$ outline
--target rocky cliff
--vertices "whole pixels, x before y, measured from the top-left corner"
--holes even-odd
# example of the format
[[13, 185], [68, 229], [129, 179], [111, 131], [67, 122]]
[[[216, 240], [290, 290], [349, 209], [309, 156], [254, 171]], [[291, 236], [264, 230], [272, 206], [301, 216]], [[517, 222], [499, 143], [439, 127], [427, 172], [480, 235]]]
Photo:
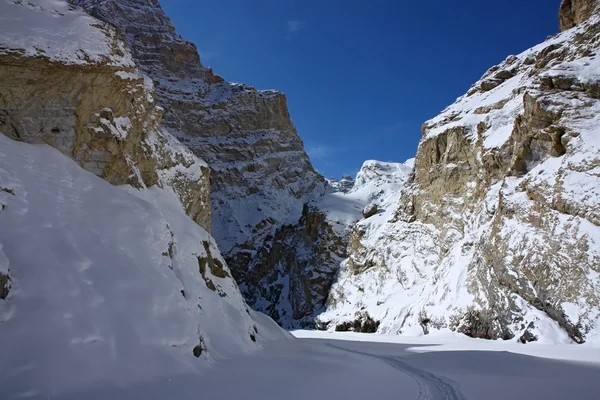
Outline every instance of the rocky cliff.
[[118, 30], [62, 0], [0, 0], [0, 340], [3, 344], [0, 371], [3, 398], [64, 396], [78, 398], [77, 389], [102, 385], [131, 386], [148, 379], [165, 379], [172, 374], [197, 372], [208, 361], [258, 349], [262, 340], [286, 336], [267, 318], [250, 311], [215, 241], [204, 228], [210, 225], [208, 166], [160, 126], [162, 110], [155, 102], [153, 83], [141, 74]]
[[139, 73], [129, 52], [113, 27], [85, 15], [63, 2], [52, 4], [42, 1], [25, 3], [8, 2], [2, 6], [7, 13], [1, 27], [0, 62], [0, 130], [11, 138], [32, 143], [47, 143], [75, 160], [86, 169], [114, 184], [131, 184], [137, 187], [162, 186], [176, 196], [193, 219], [206, 228], [210, 227], [209, 186], [208, 166], [159, 127], [163, 109], [155, 104], [153, 83]]
[[564, 31], [542, 43], [489, 69], [469, 91], [435, 118], [425, 123], [412, 175], [402, 190], [393, 215], [368, 230], [360, 223], [354, 227], [348, 250], [350, 256], [344, 261], [327, 303], [327, 311], [318, 317], [319, 325], [333, 329], [361, 329], [366, 321], [380, 333], [426, 333], [432, 329], [452, 329], [474, 337], [490, 338], [537, 337], [552, 340], [592, 341], [600, 339], [600, 137], [598, 112], [600, 108], [600, 66], [597, 56], [600, 45], [600, 23], [597, 1], [564, 1], [561, 6], [560, 21]]
[[212, 232], [239, 282], [245, 283], [249, 265], [256, 262], [253, 258], [261, 249], [270, 246], [269, 241], [283, 224], [298, 222], [305, 202], [324, 193], [325, 181], [313, 168], [288, 113], [285, 95], [275, 91], [260, 91], [248, 86], [227, 82], [202, 65], [195, 45], [181, 38], [156, 0], [69, 0], [74, 4], [84, 7], [90, 14], [119, 28], [141, 70], [155, 82], [157, 102], [166, 110], [161, 125], [210, 165], [211, 173]]

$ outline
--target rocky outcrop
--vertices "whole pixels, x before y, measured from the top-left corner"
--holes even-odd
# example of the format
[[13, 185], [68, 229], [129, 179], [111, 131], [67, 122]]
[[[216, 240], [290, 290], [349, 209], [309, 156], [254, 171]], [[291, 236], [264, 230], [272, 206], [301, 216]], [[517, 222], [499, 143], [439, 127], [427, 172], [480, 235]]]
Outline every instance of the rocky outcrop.
[[415, 162], [414, 172], [403, 188], [393, 214], [384, 221], [369, 218], [370, 229], [356, 225], [352, 231], [348, 259], [344, 261], [327, 303], [327, 311], [318, 317], [319, 323], [331, 329], [354, 319], [355, 312], [364, 311], [380, 322], [377, 332], [423, 334], [423, 321], [427, 320], [427, 329], [450, 328], [474, 337], [493, 338], [530, 337], [535, 326], [535, 337], [581, 342], [600, 339], [600, 282], [599, 211], [600, 163], [597, 125], [599, 66], [595, 57], [600, 41], [600, 20], [593, 14], [598, 1], [563, 2], [560, 21], [571, 16], [574, 27], [492, 68], [464, 95], [435, 118], [425, 123]]
[[244, 276], [234, 271], [234, 276], [238, 282], [244, 282], [241, 286], [242, 292], [250, 304], [257, 310], [266, 313], [286, 328], [314, 327], [314, 319], [323, 308], [341, 261], [347, 256], [346, 251], [347, 244], [345, 236], [335, 230], [324, 212], [315, 205], [305, 205], [299, 222], [295, 224], [285, 225], [277, 230], [272, 238], [267, 238], [270, 245], [259, 250], [250, 263], [250, 267]]
[[[84, 168], [114, 184], [130, 184], [137, 187], [161, 186], [168, 189], [179, 199], [189, 215], [203, 227], [210, 229], [209, 184], [209, 172], [206, 165], [159, 127], [163, 109], [154, 103], [152, 82], [140, 75], [124, 45], [120, 42], [114, 29], [75, 10], [58, 11], [42, 7], [39, 11], [21, 3], [14, 3], [7, 11], [23, 14], [26, 23], [45, 25], [54, 18], [63, 18], [65, 24], [80, 22], [80, 35], [88, 35], [98, 41], [108, 41], [105, 47], [112, 52], [105, 56], [80, 56], [85, 51], [78, 47], [78, 39], [71, 44], [64, 38], [61, 43], [53, 43], [51, 30], [45, 50], [33, 53], [26, 43], [11, 39], [9, 27], [5, 27], [7, 35], [0, 56], [0, 131], [11, 138], [31, 143], [47, 143], [72, 158]], [[55, 47], [60, 49], [61, 53], [50, 52]], [[54, 11], [63, 13], [62, 17], [55, 15]], [[88, 48], [94, 48], [93, 44], [87, 43]]]
[[597, 4], [596, 0], [562, 0], [560, 7], [559, 16], [560, 27], [561, 31], [569, 29], [585, 21], [597, 12]]
[[0, 274], [0, 300], [3, 300], [7, 298], [9, 293], [10, 287], [10, 280], [9, 275], [1, 273]]
[[212, 231], [233, 270], [242, 277], [254, 262], [251, 255], [270, 245], [268, 241], [284, 223], [297, 222], [301, 215], [303, 203], [325, 192], [325, 181], [313, 168], [288, 113], [285, 95], [275, 91], [260, 91], [248, 86], [226, 82], [201, 63], [196, 47], [180, 37], [156, 0], [128, 0], [124, 1], [70, 0], [74, 4], [81, 5], [91, 14], [118, 27], [121, 31], [142, 71], [154, 81], [158, 103], [166, 110], [161, 125], [210, 165], [211, 173]]
[[362, 214], [364, 218], [368, 218], [374, 215], [378, 212], [378, 205], [375, 203], [370, 203], [363, 209]]

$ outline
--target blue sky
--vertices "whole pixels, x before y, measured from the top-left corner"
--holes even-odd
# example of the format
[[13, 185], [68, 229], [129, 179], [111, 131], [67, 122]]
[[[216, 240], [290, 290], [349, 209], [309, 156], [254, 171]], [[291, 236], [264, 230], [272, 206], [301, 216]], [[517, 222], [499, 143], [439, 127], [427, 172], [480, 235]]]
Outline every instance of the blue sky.
[[160, 0], [181, 35], [197, 44], [203, 63], [228, 80], [246, 83], [262, 89], [277, 89], [286, 93], [290, 112], [315, 167], [327, 177], [355, 174], [365, 160], [401, 161], [414, 156], [421, 133], [421, 125], [459, 97], [491, 66], [542, 41], [549, 35], [558, 32], [557, 16], [560, 0], [506, 0], [502, 1], [466, 0], [282, 0]]

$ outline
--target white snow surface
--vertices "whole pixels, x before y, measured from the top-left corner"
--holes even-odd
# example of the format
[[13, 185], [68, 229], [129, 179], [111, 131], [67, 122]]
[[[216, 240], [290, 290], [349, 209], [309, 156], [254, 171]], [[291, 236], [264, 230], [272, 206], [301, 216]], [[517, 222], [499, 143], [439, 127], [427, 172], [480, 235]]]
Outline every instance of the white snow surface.
[[328, 193], [313, 203], [316, 207], [326, 215], [328, 221], [339, 235], [344, 235], [348, 229], [363, 218], [362, 211], [367, 205], [374, 204], [378, 206], [379, 213], [362, 223], [379, 225], [388, 220], [394, 210], [394, 206], [400, 196], [400, 190], [404, 185], [414, 165], [414, 159], [410, 159], [402, 163], [398, 163], [369, 160], [364, 162], [355, 179], [353, 187], [347, 192], [340, 191], [332, 193]]
[[[6, 300], [0, 300], [0, 390], [2, 399], [31, 398], [58, 398], [94, 387], [129, 387], [151, 381], [165, 381], [180, 375], [196, 375], [208, 365], [226, 357], [259, 349], [267, 339], [287, 337], [271, 320], [248, 309], [233, 279], [213, 276], [209, 267], [205, 268], [205, 278], [213, 283], [215, 291], [209, 289], [199, 271], [199, 258], [211, 257], [226, 265], [210, 235], [187, 217], [178, 202], [166, 192], [155, 187], [143, 190], [114, 186], [86, 171], [57, 151], [44, 145], [33, 145], [15, 142], [0, 134], [0, 188], [0, 193], [0, 271], [10, 274], [11, 290]], [[201, 342], [205, 350], [198, 360], [192, 353], [192, 349]]]
[[69, 4], [63, 0], [0, 0], [0, 55], [7, 54], [23, 54], [34, 57], [41, 57], [66, 64], [90, 64], [100, 63], [114, 66], [127, 67], [134, 67], [134, 63], [129, 52], [119, 39], [115, 29], [111, 26], [88, 15], [82, 10]]
[[429, 341], [422, 341], [396, 337], [296, 331], [297, 340], [271, 341], [261, 351], [248, 355], [242, 355], [218, 362], [202, 375], [182, 375], [167, 379], [156, 379], [140, 385], [117, 387], [110, 385], [84, 389], [74, 393], [53, 397], [60, 400], [196, 399], [200, 397], [212, 399], [254, 399], [318, 400], [333, 399], [360, 400], [368, 398], [380, 400], [415, 399], [446, 400], [528, 400], [532, 399], [561, 400], [568, 398], [594, 400], [600, 397], [598, 349], [573, 346], [533, 346], [442, 337]]

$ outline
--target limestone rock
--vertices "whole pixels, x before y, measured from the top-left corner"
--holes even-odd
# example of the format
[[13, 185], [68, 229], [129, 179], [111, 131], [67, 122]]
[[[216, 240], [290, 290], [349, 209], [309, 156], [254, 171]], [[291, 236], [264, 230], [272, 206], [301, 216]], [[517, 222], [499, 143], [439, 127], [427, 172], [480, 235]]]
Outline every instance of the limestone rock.
[[562, 0], [560, 7], [559, 16], [560, 27], [561, 31], [569, 29], [585, 21], [592, 16], [596, 14], [597, 16], [598, 4], [597, 0]]
[[[152, 82], [139, 74], [125, 45], [120, 41], [114, 28], [93, 19], [80, 12], [84, 20], [80, 28], [81, 34], [94, 38], [94, 31], [108, 42], [105, 47], [111, 51], [115, 48], [117, 53], [110, 56], [80, 57], [79, 37], [72, 44], [64, 39], [59, 43], [51, 42], [54, 31], [49, 29], [46, 36], [50, 38], [45, 51], [32, 56], [25, 44], [11, 39], [10, 31], [0, 39], [7, 50], [0, 53], [0, 131], [11, 138], [31, 143], [47, 143], [72, 158], [84, 168], [114, 184], [130, 184], [140, 188], [156, 185], [166, 188], [176, 196], [191, 217], [204, 227], [210, 230], [209, 181], [208, 167], [159, 126], [163, 110], [154, 103]], [[51, 9], [34, 10], [20, 3], [6, 5], [8, 12], [22, 14], [24, 30], [31, 24], [43, 24], [56, 18]], [[71, 23], [71, 13], [76, 11], [64, 11], [65, 24]], [[56, 46], [60, 51], [51, 51]]]
[[365, 311], [380, 323], [378, 333], [422, 334], [423, 315], [428, 319], [427, 329], [450, 328], [474, 337], [507, 339], [521, 334], [527, 325], [535, 320], [536, 334], [578, 343], [600, 340], [600, 206], [600, 144], [598, 136], [600, 65], [595, 55], [600, 49], [600, 20], [589, 14], [599, 2], [569, 2], [576, 26], [488, 70], [469, 92], [424, 125], [413, 172], [402, 187], [392, 215], [360, 221], [351, 231], [348, 259], [343, 263], [328, 299], [326, 311], [318, 317], [319, 324], [331, 327], [352, 319], [356, 311]]
[[304, 202], [325, 193], [325, 181], [313, 168], [288, 113], [285, 94], [270, 90], [261, 91], [249, 86], [226, 82], [201, 63], [196, 47], [180, 37], [156, 0], [69, 0], [74, 4], [84, 7], [90, 14], [119, 28], [141, 70], [155, 82], [157, 102], [166, 110], [161, 124], [186, 146], [210, 165], [211, 175], [212, 232], [232, 269], [240, 276], [244, 275], [253, 261], [249, 255], [270, 244], [265, 242], [285, 223], [300, 219]]

